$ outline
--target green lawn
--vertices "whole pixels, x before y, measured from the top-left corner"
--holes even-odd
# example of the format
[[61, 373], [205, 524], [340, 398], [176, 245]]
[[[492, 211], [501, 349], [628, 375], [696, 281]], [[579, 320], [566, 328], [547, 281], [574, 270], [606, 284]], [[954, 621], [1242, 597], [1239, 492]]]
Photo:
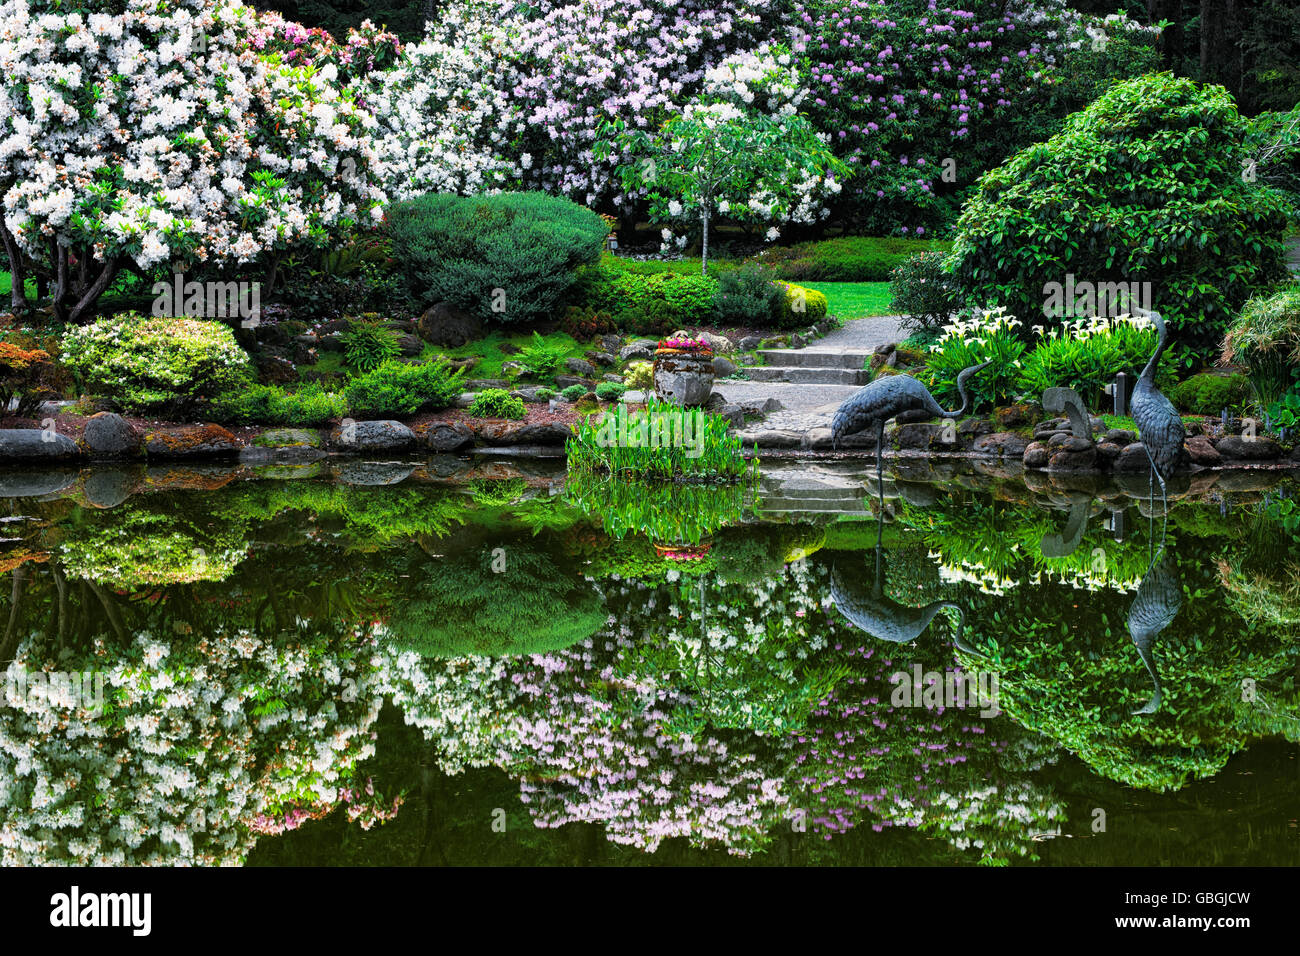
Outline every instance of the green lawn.
[[846, 320], [866, 317], [896, 314], [890, 305], [891, 296], [888, 282], [827, 282], [805, 283], [807, 287], [821, 292], [827, 297], [830, 314]]

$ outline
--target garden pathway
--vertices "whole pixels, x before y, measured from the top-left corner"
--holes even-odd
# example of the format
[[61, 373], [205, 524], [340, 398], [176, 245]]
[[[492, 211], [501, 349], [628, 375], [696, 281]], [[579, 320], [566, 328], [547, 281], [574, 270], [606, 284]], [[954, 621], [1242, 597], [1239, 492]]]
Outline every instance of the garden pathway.
[[805, 434], [816, 428], [828, 428], [835, 409], [870, 379], [863, 370], [866, 361], [877, 346], [899, 342], [907, 336], [900, 326], [900, 316], [883, 316], [850, 320], [804, 349], [764, 350], [765, 365], [741, 369], [746, 379], [723, 379], [715, 382], [714, 391], [723, 395], [728, 402], [759, 403], [773, 397], [783, 408], [768, 414], [764, 422], [751, 426], [742, 435], [753, 431], [786, 430]]

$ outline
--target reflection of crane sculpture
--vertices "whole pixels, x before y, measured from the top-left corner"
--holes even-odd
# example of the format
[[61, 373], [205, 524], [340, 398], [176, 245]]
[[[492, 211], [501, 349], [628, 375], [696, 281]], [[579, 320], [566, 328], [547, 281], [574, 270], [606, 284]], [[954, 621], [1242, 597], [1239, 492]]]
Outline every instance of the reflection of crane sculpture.
[[1155, 386], [1155, 373], [1160, 358], [1168, 344], [1166, 324], [1158, 312], [1135, 308], [1134, 312], [1151, 317], [1158, 331], [1158, 345], [1134, 386], [1130, 407], [1131, 415], [1138, 427], [1141, 442], [1161, 487], [1163, 504], [1166, 511], [1168, 507], [1166, 479], [1171, 476], [1182, 455], [1185, 433], [1181, 418], [1172, 404]]
[[878, 476], [883, 471], [883, 435], [885, 422], [906, 411], [923, 408], [935, 417], [956, 418], [965, 413], [971, 404], [964, 384], [971, 376], [992, 363], [988, 361], [962, 370], [957, 377], [957, 386], [963, 404], [956, 410], [949, 412], [942, 408], [922, 383], [910, 376], [901, 374], [878, 378], [858, 390], [837, 409], [832, 421], [832, 439], [836, 448], [841, 438], [866, 431], [874, 426], [877, 431]]
[[1130, 634], [1140, 656], [1154, 683], [1154, 693], [1147, 704], [1131, 713], [1135, 714], [1151, 714], [1158, 710], [1161, 699], [1161, 687], [1153, 656], [1153, 640], [1171, 624], [1181, 607], [1182, 597], [1181, 584], [1171, 561], [1162, 552], [1157, 561], [1153, 561], [1142, 580], [1128, 615], [1127, 623]]
[[960, 650], [973, 656], [982, 656], [963, 641], [964, 614], [960, 605], [950, 601], [935, 601], [922, 607], [913, 607], [897, 603], [884, 594], [885, 575], [881, 540], [884, 514], [882, 498], [876, 549], [875, 579], [869, 590], [860, 583], [851, 583], [839, 568], [832, 568], [830, 597], [842, 615], [856, 627], [873, 637], [896, 644], [911, 643], [923, 633], [940, 610], [951, 609], [958, 611], [958, 623], [954, 632], [954, 642]]

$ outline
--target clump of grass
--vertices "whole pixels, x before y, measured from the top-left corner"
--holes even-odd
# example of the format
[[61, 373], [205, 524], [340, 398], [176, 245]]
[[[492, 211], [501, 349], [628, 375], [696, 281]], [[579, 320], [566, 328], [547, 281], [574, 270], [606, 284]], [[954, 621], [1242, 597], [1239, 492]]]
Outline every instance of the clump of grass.
[[569, 473], [575, 475], [606, 474], [658, 480], [708, 479], [738, 479], [752, 469], [743, 458], [741, 440], [728, 432], [728, 419], [697, 409], [689, 409], [651, 400], [644, 411], [631, 412], [622, 404], [600, 416], [591, 416], [576, 423], [566, 449]]

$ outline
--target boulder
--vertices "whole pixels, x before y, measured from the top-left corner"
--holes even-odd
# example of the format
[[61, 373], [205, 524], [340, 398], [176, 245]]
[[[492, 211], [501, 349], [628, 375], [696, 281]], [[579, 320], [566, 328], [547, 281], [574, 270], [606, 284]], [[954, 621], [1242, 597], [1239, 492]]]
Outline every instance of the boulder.
[[1051, 453], [1047, 466], [1048, 472], [1071, 471], [1086, 471], [1093, 470], [1096, 466], [1097, 452], [1095, 447], [1085, 439], [1075, 439], [1086, 443], [1086, 447], [1076, 450], [1062, 446]]
[[603, 352], [617, 354], [621, 348], [622, 340], [618, 334], [612, 333], [605, 333], [599, 339]]
[[759, 348], [761, 344], [761, 339], [757, 336], [747, 336], [740, 339], [738, 346], [739, 351], [752, 351]]
[[65, 460], [77, 457], [82, 453], [76, 442], [70, 438], [53, 430], [35, 429], [2, 429], [0, 433], [0, 461], [49, 460]]
[[1116, 428], [1107, 430], [1102, 437], [1101, 441], [1117, 445], [1122, 448], [1137, 440], [1137, 435], [1129, 430]]
[[1118, 458], [1122, 451], [1124, 446], [1113, 442], [1103, 441], [1096, 445], [1096, 450], [1099, 461], [1110, 463]]
[[1185, 446], [1193, 464], [1205, 467], [1212, 467], [1221, 464], [1222, 456], [1209, 439], [1203, 435], [1196, 435], [1186, 440]]
[[928, 422], [934, 417], [927, 411], [923, 409], [909, 409], [899, 413], [894, 420], [901, 426], [915, 423]]
[[464, 382], [464, 387], [470, 391], [479, 391], [487, 389], [510, 389], [511, 383], [504, 379], [471, 379]]
[[323, 440], [319, 431], [312, 429], [286, 428], [270, 428], [258, 435], [254, 441], [256, 445], [267, 448], [293, 447], [298, 448], [318, 448], [322, 446]]
[[233, 457], [239, 454], [239, 441], [226, 428], [212, 424], [162, 429], [149, 433], [145, 438], [145, 451], [150, 457], [163, 458], [221, 457]]
[[1024, 466], [1028, 468], [1043, 468], [1048, 464], [1050, 453], [1048, 446], [1042, 442], [1033, 442], [1026, 447], [1022, 459]]
[[797, 432], [789, 430], [761, 429], [757, 430], [737, 433], [744, 445], [778, 449], [791, 449], [800, 448], [803, 443], [803, 436]]
[[937, 442], [943, 427], [938, 425], [914, 423], [900, 425], [894, 437], [899, 448], [903, 450], [925, 450], [931, 447], [932, 443]]
[[573, 385], [581, 385], [585, 387], [590, 388], [592, 384], [588, 379], [579, 376], [565, 375], [556, 375], [554, 379], [556, 391], [560, 391]]
[[1130, 472], [1134, 473], [1148, 471], [1151, 466], [1142, 442], [1132, 442], [1125, 446], [1118, 457], [1114, 461], [1112, 468], [1118, 472]]
[[432, 451], [440, 453], [450, 453], [466, 448], [474, 443], [474, 432], [464, 424], [454, 423], [433, 423], [426, 431], [424, 435], [425, 442]]
[[545, 386], [524, 386], [511, 391], [511, 396], [519, 398], [528, 403], [542, 403], [548, 401], [548, 398], [541, 397], [538, 393], [545, 388], [552, 393], [555, 389], [549, 389]]
[[1002, 457], [1013, 457], [1021, 460], [1029, 443], [1021, 436], [1011, 432], [996, 432], [976, 439], [973, 448], [977, 453]]
[[636, 359], [653, 359], [657, 343], [651, 342], [647, 345], [645, 341], [636, 341], [620, 348], [618, 354], [620, 360], [625, 362]]
[[392, 420], [379, 420], [355, 422], [348, 420], [332, 432], [330, 437], [331, 443], [342, 450], [361, 453], [387, 451], [396, 451], [408, 449], [416, 443], [416, 437], [406, 425]]
[[1281, 456], [1281, 448], [1273, 439], [1265, 435], [1258, 435], [1253, 438], [1247, 438], [1237, 435], [1229, 435], [1218, 440], [1214, 446], [1220, 456], [1229, 460], [1252, 461], [1274, 460]]
[[484, 330], [482, 321], [478, 316], [462, 312], [447, 302], [441, 302], [426, 310], [416, 322], [416, 331], [421, 338], [435, 345], [453, 348], [462, 346], [475, 339], [482, 337]]
[[137, 453], [141, 445], [142, 435], [121, 416], [115, 413], [101, 412], [91, 417], [86, 423], [81, 442], [89, 451], [92, 456], [105, 458], [126, 457]]
[[695, 336], [708, 342], [716, 354], [736, 352], [736, 345], [727, 336], [708, 332], [703, 332]]
[[425, 343], [419, 336], [407, 333], [398, 335], [398, 343], [402, 357], [417, 357], [424, 351]]
[[569, 358], [565, 360], [565, 368], [576, 375], [583, 376], [590, 376], [596, 374], [596, 367], [591, 363], [582, 359], [576, 358]]
[[738, 428], [743, 427], [745, 414], [743, 409], [740, 405], [734, 404], [725, 404], [717, 409], [715, 413], [728, 420], [731, 427]]
[[1048, 447], [1054, 453], [1058, 451], [1064, 451], [1072, 453], [1082, 453], [1094, 448], [1092, 441], [1086, 438], [1075, 437], [1069, 433], [1056, 433], [1048, 440]]
[[570, 426], [563, 424], [528, 424], [512, 421], [504, 422], [485, 422], [476, 429], [477, 436], [487, 444], [496, 446], [511, 445], [551, 445], [564, 443], [571, 434]]
[[617, 356], [609, 352], [599, 351], [592, 351], [587, 353], [587, 357], [593, 365], [605, 367], [610, 367], [616, 365], [618, 361]]
[[712, 361], [715, 376], [720, 377], [727, 377], [733, 375], [738, 371], [738, 367], [734, 363], [716, 353]]
[[1000, 430], [1010, 430], [1034, 425], [1042, 419], [1043, 411], [1041, 407], [1035, 403], [1022, 403], [996, 409], [994, 415], [995, 421]]
[[985, 419], [977, 418], [969, 418], [960, 422], [956, 429], [958, 436], [973, 438], [993, 433], [995, 429], [992, 423]]

